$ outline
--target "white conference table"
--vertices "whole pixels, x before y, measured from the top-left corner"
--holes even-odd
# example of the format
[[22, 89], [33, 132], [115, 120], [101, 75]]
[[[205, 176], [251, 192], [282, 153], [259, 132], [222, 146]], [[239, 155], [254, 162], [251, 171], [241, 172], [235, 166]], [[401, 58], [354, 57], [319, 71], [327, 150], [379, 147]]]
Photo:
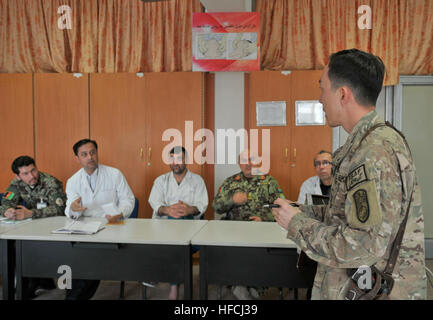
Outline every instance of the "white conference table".
[[61, 227], [66, 223], [67, 217], [53, 217], [36, 220], [16, 227], [0, 235], [1, 242], [9, 242], [16, 241], [16, 256], [17, 298], [22, 299], [22, 277], [59, 277], [58, 270], [59, 266], [66, 265], [71, 267], [73, 279], [121, 280], [154, 281], [178, 283], [184, 283], [184, 299], [192, 299], [192, 264], [190, 240], [208, 222], [203, 220], [128, 219], [119, 225], [107, 225], [106, 228], [93, 235], [54, 234], [50, 232]]
[[[14, 290], [10, 290], [10, 288], [13, 288], [14, 283], [14, 279], [15, 253], [15, 249], [13, 243], [5, 241], [1, 241], [0, 250], [0, 258], [1, 262], [0, 273], [2, 277], [2, 283], [3, 299], [13, 299], [14, 295]], [[21, 222], [7, 224], [3, 222], [0, 223], [0, 235], [6, 233], [26, 224], [31, 222], [31, 220], [26, 220]]]
[[260, 222], [213, 220], [204, 226], [191, 240], [191, 244], [200, 246], [200, 299], [208, 299], [208, 284], [227, 285], [237, 285], [275, 287], [302, 288], [309, 287], [295, 266], [298, 257], [296, 244], [285, 237], [287, 232], [275, 222]]

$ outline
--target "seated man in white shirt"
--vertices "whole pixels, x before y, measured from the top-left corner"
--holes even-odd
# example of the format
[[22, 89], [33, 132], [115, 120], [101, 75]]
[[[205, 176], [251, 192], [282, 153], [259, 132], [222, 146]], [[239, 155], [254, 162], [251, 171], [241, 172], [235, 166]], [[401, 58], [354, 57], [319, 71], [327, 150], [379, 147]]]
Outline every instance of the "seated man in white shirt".
[[[208, 196], [206, 187], [202, 178], [197, 174], [190, 172], [186, 167], [186, 161], [187, 155], [184, 147], [173, 147], [170, 152], [170, 165], [171, 172], [162, 175], [155, 179], [149, 198], [149, 202], [153, 210], [153, 218], [178, 219], [200, 219], [206, 210], [208, 203]], [[169, 298], [171, 300], [176, 300], [178, 287], [176, 284], [171, 284]]]
[[[96, 141], [84, 139], [79, 141], [72, 147], [77, 160], [81, 164], [82, 168], [78, 171], [67, 181], [66, 188], [66, 193], [67, 199], [65, 213], [68, 217], [75, 219], [81, 216], [102, 218], [104, 217], [111, 223], [129, 217], [133, 210], [135, 202], [135, 198], [124, 176], [118, 169], [103, 165], [98, 163], [98, 147]], [[66, 291], [66, 299], [75, 300], [90, 299], [96, 291], [99, 284], [99, 280], [83, 280], [75, 279], [72, 283], [72, 289]], [[112, 203], [118, 208], [118, 212], [113, 212], [113, 214], [106, 214], [101, 206]]]
[[314, 159], [314, 167], [317, 175], [309, 178], [302, 184], [298, 198], [297, 202], [304, 205], [307, 201], [306, 200], [307, 194], [330, 195], [331, 186], [333, 181], [331, 173], [332, 163], [332, 155], [329, 151], [321, 150]]

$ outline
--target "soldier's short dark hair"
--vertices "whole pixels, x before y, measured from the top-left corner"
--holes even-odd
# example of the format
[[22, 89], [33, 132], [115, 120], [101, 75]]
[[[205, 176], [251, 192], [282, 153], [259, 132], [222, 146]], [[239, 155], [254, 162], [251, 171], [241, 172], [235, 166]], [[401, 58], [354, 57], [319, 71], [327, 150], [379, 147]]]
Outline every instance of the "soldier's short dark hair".
[[27, 166], [32, 165], [36, 166], [35, 163], [34, 159], [29, 156], [20, 156], [14, 160], [11, 166], [13, 173], [14, 173], [18, 175], [20, 173], [19, 168]]
[[96, 150], [98, 149], [98, 147], [96, 141], [89, 139], [83, 139], [74, 144], [73, 149], [75, 155], [78, 156], [78, 149], [82, 146], [86, 144], [91, 143], [94, 145]]
[[331, 85], [334, 90], [344, 85], [349, 87], [353, 92], [355, 100], [362, 106], [370, 106], [375, 105], [382, 88], [385, 71], [385, 66], [382, 60], [378, 56], [356, 49], [344, 50], [330, 55], [328, 67], [329, 67], [328, 76], [331, 82]]
[[182, 146], [176, 146], [174, 147], [170, 150], [169, 155], [174, 154], [178, 154], [182, 152], [185, 157], [185, 161], [187, 158], [187, 153], [186, 149]]

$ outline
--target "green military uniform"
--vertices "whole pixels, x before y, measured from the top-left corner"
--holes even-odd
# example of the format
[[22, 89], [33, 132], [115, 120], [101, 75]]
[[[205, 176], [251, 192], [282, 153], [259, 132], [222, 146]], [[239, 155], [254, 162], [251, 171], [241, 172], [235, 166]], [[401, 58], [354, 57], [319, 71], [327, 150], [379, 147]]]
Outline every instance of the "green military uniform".
[[33, 214], [33, 218], [41, 218], [59, 215], [64, 215], [66, 201], [66, 197], [63, 191], [61, 182], [47, 173], [39, 172], [39, 178], [37, 183], [33, 188], [24, 182], [15, 178], [7, 189], [1, 200], [0, 213], [2, 216], [7, 209], [16, 207], [24, 202], [27, 209], [32, 210]]
[[[264, 221], [275, 221], [270, 208], [263, 208], [263, 204], [271, 204], [278, 198], [284, 198], [284, 195], [276, 179], [269, 175], [257, 175], [249, 179], [245, 177], [243, 173], [241, 172], [226, 179], [219, 189], [219, 191], [212, 204], [215, 211], [220, 214], [227, 213], [230, 220], [240, 220], [249, 221], [250, 216], [258, 216]], [[242, 205], [236, 205], [232, 198], [235, 192], [243, 192], [247, 194], [248, 199], [246, 203]]]
[[424, 222], [421, 206], [420, 189], [417, 182], [413, 160], [401, 136], [394, 130], [386, 126], [379, 127], [362, 140], [362, 138], [370, 128], [384, 121], [372, 110], [360, 120], [353, 129], [344, 145], [333, 154], [333, 172], [334, 181], [328, 206], [301, 206], [301, 212], [293, 217], [288, 227], [288, 238], [292, 239], [309, 257], [318, 262], [318, 266], [312, 294], [312, 299], [344, 299], [350, 281], [345, 268], [357, 268], [363, 265], [376, 266], [378, 270], [383, 271], [388, 261], [393, 241], [406, 214], [410, 196], [414, 190], [406, 228], [398, 258], [393, 272], [394, 286], [390, 295], [390, 299], [426, 299], [426, 284], [424, 245]]

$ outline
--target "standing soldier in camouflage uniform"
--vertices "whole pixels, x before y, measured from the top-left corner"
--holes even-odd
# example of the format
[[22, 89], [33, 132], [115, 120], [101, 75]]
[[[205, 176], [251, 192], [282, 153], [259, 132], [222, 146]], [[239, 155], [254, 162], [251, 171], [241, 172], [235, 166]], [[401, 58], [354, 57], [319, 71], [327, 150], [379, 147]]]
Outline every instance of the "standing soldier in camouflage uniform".
[[284, 198], [284, 195], [276, 179], [269, 175], [253, 175], [252, 170], [253, 166], [246, 150], [239, 155], [239, 165], [241, 172], [226, 179], [221, 186], [218, 193], [213, 202], [213, 208], [218, 214], [227, 213], [227, 220], [258, 221], [275, 221], [271, 209], [262, 207], [266, 204], [269, 204], [278, 198]]
[[[239, 165], [241, 172], [226, 179], [219, 189], [219, 191], [212, 204], [215, 211], [220, 214], [227, 213], [227, 220], [254, 221], [275, 221], [272, 214], [272, 210], [268, 208], [264, 208], [264, 205], [273, 203], [278, 198], [284, 198], [284, 195], [276, 179], [269, 175], [257, 174], [255, 166], [252, 164], [255, 159], [249, 155], [249, 151], [247, 149], [239, 155]], [[257, 288], [239, 286], [235, 286], [231, 288], [233, 293], [239, 300], [249, 300], [253, 297], [257, 299], [264, 294], [266, 288], [261, 287]]]
[[[388, 296], [392, 299], [426, 299], [426, 283], [424, 245], [424, 221], [421, 209], [420, 190], [416, 179], [414, 163], [409, 149], [403, 137], [395, 130], [385, 124], [375, 111], [376, 100], [381, 90], [385, 67], [379, 57], [354, 49], [341, 51], [331, 55], [329, 65], [325, 68], [320, 81], [321, 99], [330, 127], [341, 126], [350, 134], [345, 144], [333, 154], [333, 182], [330, 201], [327, 206], [301, 206], [299, 210], [288, 205], [289, 201], [280, 199], [274, 201], [282, 207], [273, 211], [277, 222], [289, 231], [287, 237], [291, 239], [312, 259], [319, 262], [313, 289], [313, 299], [344, 299], [348, 293], [351, 282], [349, 269], [355, 269], [362, 266], [375, 267], [382, 273], [389, 260], [391, 248], [401, 225], [408, 211], [408, 218], [402, 242], [392, 274], [394, 284]], [[385, 291], [390, 288], [386, 286], [381, 289]]]
[[21, 220], [29, 218], [41, 218], [59, 215], [64, 215], [66, 197], [63, 191], [61, 182], [49, 174], [38, 171], [32, 158], [27, 156], [21, 156], [12, 162], [12, 170], [16, 177], [7, 189], [2, 199], [0, 209], [0, 214], [10, 219], [17, 220]]
[[[64, 214], [66, 198], [62, 188], [62, 183], [51, 175], [38, 171], [32, 158], [27, 156], [21, 156], [14, 160], [12, 164], [12, 170], [16, 177], [7, 189], [1, 200], [0, 214], [12, 220], [21, 220], [29, 218], [35, 219]], [[32, 299], [44, 291], [56, 288], [53, 279], [37, 278], [23, 278], [23, 299]]]

